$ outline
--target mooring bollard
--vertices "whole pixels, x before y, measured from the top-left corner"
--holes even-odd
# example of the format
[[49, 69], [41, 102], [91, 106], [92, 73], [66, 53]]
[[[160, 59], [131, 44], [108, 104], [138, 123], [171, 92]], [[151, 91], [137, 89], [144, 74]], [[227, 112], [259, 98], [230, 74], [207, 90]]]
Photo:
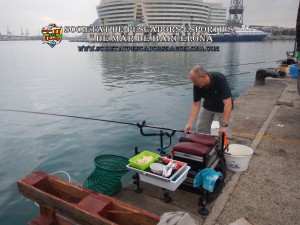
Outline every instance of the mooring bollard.
[[278, 72], [273, 69], [259, 69], [259, 71], [258, 69], [256, 73], [255, 84], [258, 85], [264, 85], [265, 83], [265, 78], [268, 77], [278, 78], [279, 76]]

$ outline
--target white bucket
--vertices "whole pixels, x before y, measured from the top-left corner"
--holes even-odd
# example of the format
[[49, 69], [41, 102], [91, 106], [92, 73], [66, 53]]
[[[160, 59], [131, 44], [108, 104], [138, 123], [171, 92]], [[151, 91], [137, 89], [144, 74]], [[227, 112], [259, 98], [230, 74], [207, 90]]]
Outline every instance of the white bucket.
[[227, 169], [235, 172], [239, 172], [246, 171], [248, 167], [249, 163], [250, 160], [253, 154], [253, 150], [249, 147], [244, 145], [236, 144], [230, 144], [229, 147], [228, 154], [225, 153], [225, 157], [226, 167]]
[[220, 126], [219, 121], [213, 121], [211, 125], [211, 135], [217, 136], [220, 134], [218, 134]]

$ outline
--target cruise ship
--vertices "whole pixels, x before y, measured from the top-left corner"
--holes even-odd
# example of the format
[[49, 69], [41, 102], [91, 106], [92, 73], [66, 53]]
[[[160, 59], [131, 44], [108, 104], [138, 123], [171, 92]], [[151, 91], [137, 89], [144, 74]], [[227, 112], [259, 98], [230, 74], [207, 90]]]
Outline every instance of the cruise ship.
[[233, 28], [233, 31], [224, 33], [216, 34], [213, 37], [212, 35], [212, 40], [215, 42], [228, 42], [247, 41], [262, 41], [267, 35], [268, 34], [264, 32], [256, 29], [252, 29], [246, 26], [247, 25], [242, 25], [242, 26], [240, 29], [239, 27]]

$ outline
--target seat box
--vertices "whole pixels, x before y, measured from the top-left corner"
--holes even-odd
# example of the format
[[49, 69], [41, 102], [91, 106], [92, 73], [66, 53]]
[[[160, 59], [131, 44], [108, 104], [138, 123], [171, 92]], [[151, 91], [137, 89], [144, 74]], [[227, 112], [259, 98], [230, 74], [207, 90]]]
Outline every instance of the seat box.
[[174, 159], [180, 161], [184, 162], [191, 166], [191, 170], [198, 171], [205, 168], [214, 168], [218, 162], [217, 151], [217, 145], [213, 146], [213, 145], [210, 146], [202, 144], [190, 142], [181, 142], [177, 144], [173, 148], [172, 152]]
[[218, 143], [218, 139], [216, 137], [204, 134], [189, 134], [185, 136], [185, 139], [189, 139], [192, 142], [201, 144], [209, 146], [214, 146]]

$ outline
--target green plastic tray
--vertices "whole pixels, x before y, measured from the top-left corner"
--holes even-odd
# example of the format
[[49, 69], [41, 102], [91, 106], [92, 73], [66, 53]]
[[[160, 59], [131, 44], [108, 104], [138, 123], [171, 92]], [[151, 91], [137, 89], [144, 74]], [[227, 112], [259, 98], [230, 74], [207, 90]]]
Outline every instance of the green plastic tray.
[[[148, 151], [144, 151], [139, 154], [135, 156], [130, 159], [129, 158], [130, 166], [141, 170], [146, 170], [150, 165], [158, 160], [159, 156], [158, 154]], [[147, 163], [142, 165], [135, 162], [136, 160], [141, 159], [142, 159], [144, 155], [148, 155], [153, 156], [153, 159]]]

